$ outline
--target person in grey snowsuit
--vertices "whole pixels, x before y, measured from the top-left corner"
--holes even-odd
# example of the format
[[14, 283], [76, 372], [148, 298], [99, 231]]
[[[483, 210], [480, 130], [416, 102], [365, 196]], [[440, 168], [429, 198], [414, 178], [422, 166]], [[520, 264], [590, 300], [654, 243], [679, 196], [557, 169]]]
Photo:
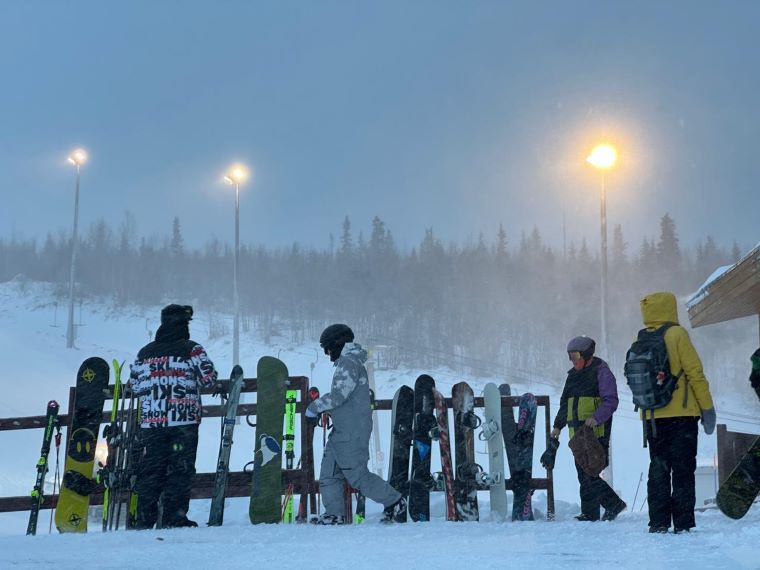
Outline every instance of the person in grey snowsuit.
[[326, 511], [316, 520], [317, 524], [344, 524], [344, 481], [370, 499], [385, 506], [382, 522], [406, 522], [406, 500], [389, 483], [370, 471], [367, 466], [369, 459], [369, 443], [372, 427], [370, 393], [366, 368], [367, 352], [358, 344], [353, 342], [354, 334], [346, 324], [335, 324], [325, 329], [320, 338], [320, 344], [335, 366], [330, 392], [313, 401], [306, 410], [306, 420], [316, 425], [318, 416], [329, 411], [333, 427], [323, 453], [320, 474], [320, 490]]

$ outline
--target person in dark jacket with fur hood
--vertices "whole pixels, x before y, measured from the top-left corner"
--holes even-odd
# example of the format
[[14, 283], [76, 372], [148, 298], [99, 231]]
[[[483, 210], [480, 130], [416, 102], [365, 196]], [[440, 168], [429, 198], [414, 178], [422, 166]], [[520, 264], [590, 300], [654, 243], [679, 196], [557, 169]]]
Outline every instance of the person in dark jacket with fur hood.
[[[608, 457], [612, 421], [612, 417], [619, 403], [615, 378], [606, 362], [595, 356], [595, 340], [585, 336], [572, 338], [567, 347], [568, 356], [573, 365], [568, 374], [561, 398], [558, 412], [554, 420], [551, 437], [558, 438], [563, 427], [568, 426], [570, 439], [581, 426], [587, 426], [593, 430]], [[576, 468], [580, 485], [581, 513], [575, 518], [580, 521], [600, 521], [600, 506], [605, 508], [601, 520], [612, 521], [626, 508], [626, 504], [600, 476], [590, 476], [576, 460]]]
[[[150, 529], [156, 524], [159, 498], [163, 495], [162, 527], [194, 527], [198, 524], [187, 518], [191, 485], [194, 477], [199, 425], [201, 420], [200, 388], [214, 385], [217, 379], [217, 371], [201, 345], [189, 339], [189, 323], [193, 314], [192, 307], [173, 304], [164, 308], [161, 313], [161, 323], [154, 341], [142, 348], [131, 368], [129, 387], [134, 395], [139, 397], [140, 413], [140, 444], [144, 446], [144, 453], [137, 472], [136, 489], [139, 498], [136, 529]], [[219, 388], [214, 394], [220, 394], [224, 391]]]

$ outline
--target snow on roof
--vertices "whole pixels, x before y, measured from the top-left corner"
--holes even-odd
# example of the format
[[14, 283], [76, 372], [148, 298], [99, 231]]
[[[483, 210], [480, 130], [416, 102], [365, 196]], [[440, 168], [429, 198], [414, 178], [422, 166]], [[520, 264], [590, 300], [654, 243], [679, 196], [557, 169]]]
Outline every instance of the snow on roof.
[[687, 301], [687, 307], [690, 308], [706, 298], [709, 293], [708, 289], [712, 284], [715, 281], [721, 276], [735, 266], [735, 264], [722, 266], [715, 270], [705, 281], [700, 287]]
[[743, 261], [757, 252], [760, 253], [760, 241], [750, 251], [734, 264], [722, 266], [718, 268], [711, 274], [694, 294], [688, 299], [686, 304], [689, 309], [691, 308], [706, 298], [709, 294], [709, 289], [715, 281], [716, 281], [723, 275], [743, 262]]

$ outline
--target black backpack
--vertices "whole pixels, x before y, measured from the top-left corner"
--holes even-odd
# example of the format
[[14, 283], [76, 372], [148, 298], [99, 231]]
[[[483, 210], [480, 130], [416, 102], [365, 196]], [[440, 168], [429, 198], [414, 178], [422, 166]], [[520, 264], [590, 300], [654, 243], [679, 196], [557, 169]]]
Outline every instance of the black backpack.
[[666, 406], [671, 400], [679, 378], [683, 373], [682, 369], [678, 375], [672, 375], [664, 338], [666, 331], [676, 323], [668, 323], [651, 332], [644, 329], [638, 332], [638, 337], [627, 352], [624, 373], [633, 396], [633, 402], [637, 409], [648, 410], [654, 410]]

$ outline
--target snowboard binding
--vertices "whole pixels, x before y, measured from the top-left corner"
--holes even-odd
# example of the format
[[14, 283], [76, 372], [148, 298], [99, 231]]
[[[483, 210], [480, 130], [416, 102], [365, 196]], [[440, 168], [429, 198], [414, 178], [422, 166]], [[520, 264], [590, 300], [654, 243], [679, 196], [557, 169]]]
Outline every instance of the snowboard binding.
[[500, 434], [501, 430], [499, 426], [496, 421], [490, 420], [484, 424], [481, 431], [478, 435], [479, 440], [483, 441], [487, 441], [496, 435]]

